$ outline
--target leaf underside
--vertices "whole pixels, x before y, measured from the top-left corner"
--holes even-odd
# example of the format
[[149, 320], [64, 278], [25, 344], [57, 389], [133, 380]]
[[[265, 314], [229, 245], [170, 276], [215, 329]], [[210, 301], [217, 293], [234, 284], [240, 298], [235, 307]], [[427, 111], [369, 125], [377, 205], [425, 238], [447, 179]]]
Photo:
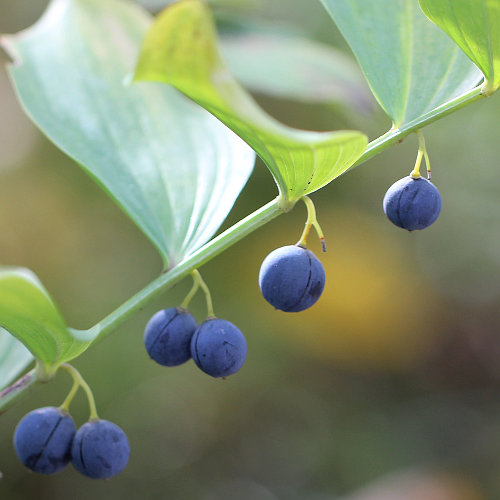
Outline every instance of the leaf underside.
[[322, 103], [340, 105], [366, 115], [372, 108], [373, 99], [356, 62], [350, 57], [332, 47], [296, 35], [275, 33], [242, 33], [234, 35], [226, 35], [221, 38], [221, 52], [231, 71], [244, 86], [253, 92], [275, 97], [312, 103]]
[[271, 172], [277, 184], [283, 201], [292, 204], [301, 197], [322, 187], [348, 169], [364, 151], [367, 143], [366, 135], [356, 131], [311, 132], [289, 128], [279, 123], [264, 112], [232, 76], [219, 53], [215, 28], [210, 11], [203, 2], [196, 0], [184, 0], [165, 9], [159, 16], [147, 35], [143, 45], [135, 76], [136, 80], [158, 81], [171, 84], [213, 114], [248, 143], [260, 156]]
[[473, 88], [481, 80], [481, 74], [455, 43], [423, 15], [417, 0], [321, 0], [349, 44], [361, 67], [376, 99], [392, 120], [396, 127], [400, 127]]
[[0, 391], [11, 383], [33, 360], [33, 356], [27, 348], [23, 344], [4, 329], [0, 327]]
[[425, 14], [454, 40], [467, 55], [478, 67], [484, 75], [486, 80], [485, 87], [492, 91], [497, 89], [500, 85], [500, 2], [493, 0], [420, 0], [420, 4]]
[[15, 61], [9, 70], [23, 106], [42, 131], [59, 147], [78, 162], [116, 201], [160, 251], [166, 267], [174, 265], [200, 247], [213, 236], [227, 215], [252, 171], [255, 155], [245, 143], [205, 111], [171, 88], [157, 84], [132, 84], [126, 82], [134, 66], [139, 45], [151, 23], [151, 16], [131, 2], [115, 0], [53, 0], [43, 17], [27, 31], [3, 38], [3, 45]]

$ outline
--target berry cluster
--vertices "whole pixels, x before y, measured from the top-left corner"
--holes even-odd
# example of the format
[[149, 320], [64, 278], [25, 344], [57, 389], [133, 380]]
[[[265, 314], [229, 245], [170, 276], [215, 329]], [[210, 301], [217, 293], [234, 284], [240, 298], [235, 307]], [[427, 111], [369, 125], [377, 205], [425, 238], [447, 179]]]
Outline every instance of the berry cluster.
[[21, 420], [16, 428], [14, 436], [14, 447], [19, 458], [26, 467], [38, 473], [45, 474], [55, 473], [66, 467], [71, 461], [76, 470], [89, 478], [100, 479], [109, 478], [118, 474], [124, 469], [128, 462], [130, 450], [127, 437], [121, 428], [111, 422], [104, 420], [92, 420], [80, 427], [77, 431], [73, 420], [69, 413], [55, 407], [45, 407], [30, 412]]
[[[71, 461], [76, 470], [90, 478], [109, 478], [121, 472], [128, 463], [130, 449], [126, 434], [115, 424], [98, 418], [90, 389], [86, 387], [92, 418], [77, 431], [67, 408], [77, 388], [86, 385], [74, 368], [67, 366], [68, 371], [72, 372], [76, 385], [61, 408], [47, 407], [29, 412], [16, 427], [14, 438], [15, 451], [24, 465], [35, 472], [50, 474], [60, 471]], [[232, 322], [214, 317], [210, 292], [196, 269], [193, 273], [194, 285], [181, 307], [173, 307], [159, 311], [151, 317], [145, 328], [144, 343], [149, 356], [160, 365], [172, 367], [180, 365], [192, 359], [202, 371], [215, 378], [223, 378], [238, 372], [244, 363], [247, 355], [247, 343], [241, 331]], [[314, 206], [309, 198], [304, 197], [308, 212], [308, 217], [302, 237], [296, 245], [288, 245], [272, 251], [263, 261], [259, 273], [259, 286], [263, 296], [276, 309], [286, 312], [299, 312], [309, 308], [320, 298], [325, 285], [325, 271], [320, 261], [305, 245], [310, 228], [314, 226], [325, 250], [323, 234], [316, 219]], [[427, 227], [438, 218], [441, 208], [441, 196], [430, 180], [421, 178], [418, 172], [419, 162], [418, 158], [416, 170], [390, 187], [383, 200], [384, 212], [395, 225], [410, 231]], [[199, 286], [204, 289], [207, 300], [208, 318], [199, 325], [186, 308]]]
[[233, 324], [226, 320], [210, 317], [198, 326], [193, 316], [183, 308], [170, 308], [156, 312], [145, 327], [144, 341], [146, 349], [150, 357], [159, 364], [166, 366], [176, 366], [182, 364], [192, 358], [197, 366], [204, 372], [216, 378], [229, 376], [237, 372], [243, 366], [247, 352], [247, 346], [245, 338], [241, 331]]

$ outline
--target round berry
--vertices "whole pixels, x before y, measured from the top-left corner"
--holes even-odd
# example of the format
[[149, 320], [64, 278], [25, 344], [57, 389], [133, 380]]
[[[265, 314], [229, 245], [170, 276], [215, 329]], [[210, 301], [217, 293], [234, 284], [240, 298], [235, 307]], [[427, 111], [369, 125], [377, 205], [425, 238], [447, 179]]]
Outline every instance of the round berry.
[[158, 363], [164, 366], [177, 366], [187, 361], [191, 358], [190, 347], [191, 338], [197, 327], [197, 323], [193, 316], [183, 309], [179, 308], [170, 308], [158, 312], [152, 316], [145, 329], [144, 340], [146, 349], [150, 357]]
[[126, 466], [129, 459], [130, 449], [127, 437], [123, 430], [114, 423], [104, 420], [94, 420], [88, 422], [78, 429], [74, 438], [71, 450], [71, 457], [73, 465], [79, 472], [88, 477], [96, 479], [102, 479], [111, 477], [120, 473]]
[[325, 283], [325, 271], [320, 261], [309, 249], [296, 245], [290, 245], [276, 249], [265, 258], [261, 266], [259, 274], [259, 285], [264, 298], [277, 309], [287, 312], [299, 312], [311, 307], [321, 296]]
[[30, 469], [38, 473], [49, 474], [62, 470], [70, 461], [70, 449], [76, 430], [73, 420], [69, 414], [54, 407], [45, 407], [33, 411], [24, 416], [16, 428], [14, 435], [14, 445], [16, 453], [23, 464]]
[[440, 213], [442, 205], [440, 193], [436, 187], [428, 180], [422, 177], [415, 178], [407, 176], [394, 183], [385, 194], [383, 202], [383, 209], [389, 220], [397, 226], [410, 231], [423, 229], [429, 226], [436, 221]]
[[206, 373], [214, 377], [225, 377], [235, 373], [242, 367], [246, 358], [247, 350], [247, 346], [245, 338], [241, 331], [233, 324], [226, 320], [215, 318], [211, 318], [202, 323], [198, 328], [194, 334], [191, 341], [191, 353], [194, 361], [199, 368]]

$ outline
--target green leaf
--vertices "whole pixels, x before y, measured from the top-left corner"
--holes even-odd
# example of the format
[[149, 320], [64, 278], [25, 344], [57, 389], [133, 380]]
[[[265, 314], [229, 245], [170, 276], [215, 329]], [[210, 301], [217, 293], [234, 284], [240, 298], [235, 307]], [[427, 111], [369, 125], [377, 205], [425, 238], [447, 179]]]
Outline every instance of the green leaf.
[[88, 346], [89, 342], [77, 339], [68, 328], [48, 293], [35, 275], [29, 270], [22, 268], [0, 268], [0, 326], [4, 328], [26, 346], [40, 363], [46, 373], [50, 373], [60, 364], [74, 358], [83, 352]]
[[425, 14], [451, 37], [480, 69], [486, 78], [485, 93], [493, 93], [500, 85], [500, 3], [496, 0], [420, 0], [420, 4]]
[[151, 23], [151, 16], [135, 4], [117, 0], [53, 0], [41, 20], [26, 31], [4, 38], [4, 45], [15, 62], [10, 71], [23, 105], [35, 122], [52, 141], [82, 165], [117, 202], [151, 240], [161, 253], [165, 264], [174, 265], [200, 247], [212, 237], [229, 212], [252, 170], [255, 156], [248, 146], [208, 113], [171, 88], [160, 85], [123, 83], [134, 67], [139, 45]]
[[385, 111], [392, 119], [396, 127], [400, 127], [469, 90], [477, 84], [481, 78], [479, 71], [452, 41], [423, 15], [417, 0], [321, 0], [353, 51], [377, 100]]
[[293, 129], [281, 124], [263, 112], [244, 89], [233, 78], [218, 52], [215, 28], [211, 14], [207, 6], [199, 0], [185, 0], [169, 7], [161, 13], [145, 39], [136, 72], [136, 80], [159, 81], [173, 85], [212, 113], [247, 142], [261, 157], [272, 173], [278, 186], [283, 206], [289, 206], [301, 197], [322, 187], [349, 168], [364, 151], [367, 141], [366, 135], [356, 131], [322, 132], [311, 132]]
[[33, 360], [33, 356], [27, 348], [7, 331], [0, 327], [0, 390], [8, 385], [19, 376], [19, 375]]
[[371, 108], [372, 100], [361, 72], [353, 59], [332, 47], [297, 36], [257, 33], [221, 37], [221, 51], [233, 74], [248, 88], [254, 92], [281, 98], [313, 103], [333, 103], [351, 107], [364, 114]]

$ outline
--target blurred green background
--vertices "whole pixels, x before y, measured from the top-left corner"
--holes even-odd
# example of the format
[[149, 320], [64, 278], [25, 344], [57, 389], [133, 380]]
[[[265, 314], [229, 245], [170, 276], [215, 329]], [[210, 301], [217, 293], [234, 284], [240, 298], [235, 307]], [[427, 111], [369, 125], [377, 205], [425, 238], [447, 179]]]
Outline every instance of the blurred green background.
[[[129, 435], [132, 451], [129, 467], [119, 476], [107, 482], [87, 480], [70, 468], [50, 478], [28, 472], [16, 458], [11, 434], [22, 415], [37, 407], [60, 404], [71, 384], [64, 373], [0, 417], [0, 499], [105, 499], [296, 500], [476, 500], [500, 498], [500, 196], [498, 123], [500, 98], [496, 95], [424, 129], [433, 168], [433, 179], [443, 197], [443, 211], [437, 222], [425, 231], [409, 234], [388, 223], [380, 206], [387, 187], [411, 171], [416, 153], [416, 139], [411, 137], [313, 195], [328, 244], [328, 252], [320, 256], [327, 273], [327, 285], [321, 300], [311, 310], [295, 315], [274, 311], [259, 294], [257, 279], [260, 262], [274, 247], [297, 242], [306, 217], [302, 205], [259, 230], [201, 269], [212, 291], [217, 315], [236, 323], [248, 338], [249, 354], [243, 370], [223, 382], [202, 374], [191, 362], [171, 370], [150, 362], [142, 343], [143, 326], [157, 309], [178, 305], [191, 285], [187, 279], [74, 362], [93, 387], [101, 416], [119, 424]], [[3, 68], [8, 59], [2, 53], [0, 77], [0, 264], [31, 267], [50, 291], [71, 327], [88, 328], [157, 276], [161, 269], [160, 259], [145, 237], [79, 168], [43, 138], [22, 113]], [[222, 29], [270, 22], [349, 52], [319, 2], [295, 0], [213, 0]], [[391, 125], [374, 103], [372, 111], [350, 113], [336, 106], [294, 102], [255, 96], [267, 111], [289, 125], [309, 129], [359, 128], [375, 138]], [[261, 162], [225, 224], [230, 225], [273, 198], [277, 188]], [[0, 0], [0, 32], [12, 33], [30, 25], [43, 12], [45, 0]], [[79, 396], [72, 411], [79, 425], [87, 418], [86, 401]], [[193, 313], [202, 321], [206, 309], [200, 296], [193, 305]], [[319, 243], [311, 236], [309, 247], [319, 255]], [[144, 1], [153, 11], [167, 2]]]

